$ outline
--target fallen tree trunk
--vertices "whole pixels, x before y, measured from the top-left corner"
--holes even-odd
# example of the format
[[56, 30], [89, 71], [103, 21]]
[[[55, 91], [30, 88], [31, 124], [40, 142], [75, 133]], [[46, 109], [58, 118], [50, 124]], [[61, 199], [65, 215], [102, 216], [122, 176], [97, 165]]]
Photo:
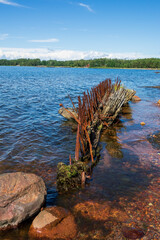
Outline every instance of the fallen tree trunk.
[[[94, 159], [98, 145], [100, 137], [101, 132], [104, 126], [109, 127], [114, 121], [118, 115], [121, 110], [122, 106], [132, 99], [136, 92], [132, 90], [125, 89], [124, 87], [120, 87], [120, 85], [117, 80], [116, 84], [111, 86], [110, 82], [108, 83], [106, 92], [102, 94], [103, 98], [101, 98], [99, 89], [100, 89], [104, 86], [100, 86], [98, 90], [94, 88], [88, 95], [88, 99], [84, 93], [83, 101], [81, 101], [79, 96], [79, 108], [70, 110], [62, 107], [59, 113], [68, 119], [71, 119], [77, 121], [78, 125], [77, 142], [80, 138], [81, 145], [79, 145], [78, 147], [76, 143], [75, 156], [80, 155], [76, 152], [79, 151], [79, 146], [83, 149], [82, 154], [83, 155], [79, 158], [78, 165], [81, 161], [81, 167], [78, 171], [77, 162], [77, 158], [72, 161], [72, 167], [70, 167], [70, 174], [68, 172], [66, 175], [66, 180], [65, 182], [64, 172], [66, 173], [66, 165], [62, 164], [58, 164], [57, 187], [60, 192], [71, 190], [70, 187], [66, 187], [68, 182], [68, 186], [72, 186], [72, 189], [78, 188], [82, 173], [87, 173], [88, 169], [88, 166], [95, 164]], [[86, 159], [88, 163], [90, 157], [92, 161], [92, 164], [85, 163]], [[73, 169], [77, 169], [73, 175], [72, 171]], [[71, 178], [68, 178], [69, 174]], [[68, 167], [67, 171], [69, 171]], [[76, 179], [77, 177], [77, 183]], [[63, 183], [66, 182], [66, 184]]]

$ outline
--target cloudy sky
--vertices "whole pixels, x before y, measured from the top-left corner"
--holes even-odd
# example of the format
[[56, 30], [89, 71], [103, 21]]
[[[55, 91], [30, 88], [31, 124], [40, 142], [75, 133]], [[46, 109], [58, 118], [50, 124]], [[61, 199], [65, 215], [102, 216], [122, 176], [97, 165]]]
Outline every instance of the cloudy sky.
[[14, 59], [17, 58], [30, 58], [53, 59], [61, 60], [76, 59], [86, 59], [102, 57], [119, 58], [160, 57], [160, 33], [159, 29], [160, 21], [160, 0], [79, 0], [0, 0], [0, 58]]

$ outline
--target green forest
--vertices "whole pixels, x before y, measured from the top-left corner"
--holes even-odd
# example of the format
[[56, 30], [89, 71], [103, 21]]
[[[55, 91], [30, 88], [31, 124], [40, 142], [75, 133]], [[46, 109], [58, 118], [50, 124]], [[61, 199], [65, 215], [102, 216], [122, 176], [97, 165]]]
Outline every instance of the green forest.
[[74, 60], [64, 61], [50, 60], [30, 59], [24, 59], [20, 58], [22, 59], [10, 60], [4, 59], [0, 59], [0, 66], [35, 66], [54, 67], [81, 67], [100, 68], [147, 68], [160, 69], [160, 58], [155, 58], [137, 59], [133, 60], [115, 59], [102, 58], [98, 59], [84, 60]]

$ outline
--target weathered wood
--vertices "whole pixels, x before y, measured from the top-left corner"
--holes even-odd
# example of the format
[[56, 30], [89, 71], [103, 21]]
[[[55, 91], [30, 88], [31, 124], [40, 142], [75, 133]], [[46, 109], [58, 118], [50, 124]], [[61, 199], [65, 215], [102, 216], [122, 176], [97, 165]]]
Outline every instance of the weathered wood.
[[[136, 92], [133, 90], [129, 90], [124, 88], [120, 88], [120, 89], [116, 91], [114, 89], [111, 94], [105, 104], [106, 95], [105, 94], [103, 101], [102, 99], [103, 104], [101, 104], [100, 114], [103, 116], [103, 120], [99, 119], [97, 113], [90, 129], [91, 133], [90, 132], [91, 137], [91, 141], [94, 149], [97, 147], [99, 142], [101, 131], [103, 127], [103, 125], [110, 126], [116, 118], [121, 110], [122, 106], [132, 99], [133, 96]], [[104, 122], [105, 120], [105, 124]]]
[[[69, 113], [68, 113], [64, 107], [61, 107], [58, 112], [59, 112], [60, 116], [61, 115], [68, 120], [74, 120], [73, 116]], [[78, 115], [73, 108], [67, 108], [77, 119], [78, 117]]]
[[[103, 129], [103, 125], [105, 125], [109, 127], [114, 121], [118, 115], [121, 110], [122, 106], [132, 99], [133, 96], [135, 95], [136, 91], [130, 89], [126, 89], [122, 87], [117, 90], [113, 89], [109, 97], [108, 98], [108, 93], [105, 94], [102, 100], [102, 103], [100, 103], [98, 112], [95, 113], [94, 118], [90, 127], [88, 127], [88, 131], [91, 141], [94, 150], [97, 147], [99, 142], [101, 131]], [[59, 109], [59, 113], [65, 118], [69, 120], [75, 120], [72, 115], [73, 115], [77, 118], [78, 116], [76, 112], [73, 108], [67, 108], [67, 110], [63, 107]], [[67, 111], [68, 109], [71, 113], [71, 114]], [[88, 151], [86, 151], [87, 156], [88, 155]], [[102, 116], [103, 120], [99, 117]]]

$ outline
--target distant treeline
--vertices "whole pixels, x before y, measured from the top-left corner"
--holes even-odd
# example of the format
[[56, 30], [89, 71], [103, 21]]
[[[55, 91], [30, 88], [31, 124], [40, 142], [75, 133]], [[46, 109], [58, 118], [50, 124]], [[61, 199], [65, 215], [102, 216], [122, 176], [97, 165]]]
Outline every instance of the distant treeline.
[[114, 59], [110, 59], [104, 58], [88, 60], [74, 60], [64, 61], [50, 60], [30, 59], [24, 59], [20, 58], [22, 59], [10, 60], [4, 59], [0, 59], [0, 65], [3, 66], [37, 66], [56, 67], [81, 67], [100, 68], [160, 68], [160, 58], [152, 58], [140, 59], [132, 60]]

